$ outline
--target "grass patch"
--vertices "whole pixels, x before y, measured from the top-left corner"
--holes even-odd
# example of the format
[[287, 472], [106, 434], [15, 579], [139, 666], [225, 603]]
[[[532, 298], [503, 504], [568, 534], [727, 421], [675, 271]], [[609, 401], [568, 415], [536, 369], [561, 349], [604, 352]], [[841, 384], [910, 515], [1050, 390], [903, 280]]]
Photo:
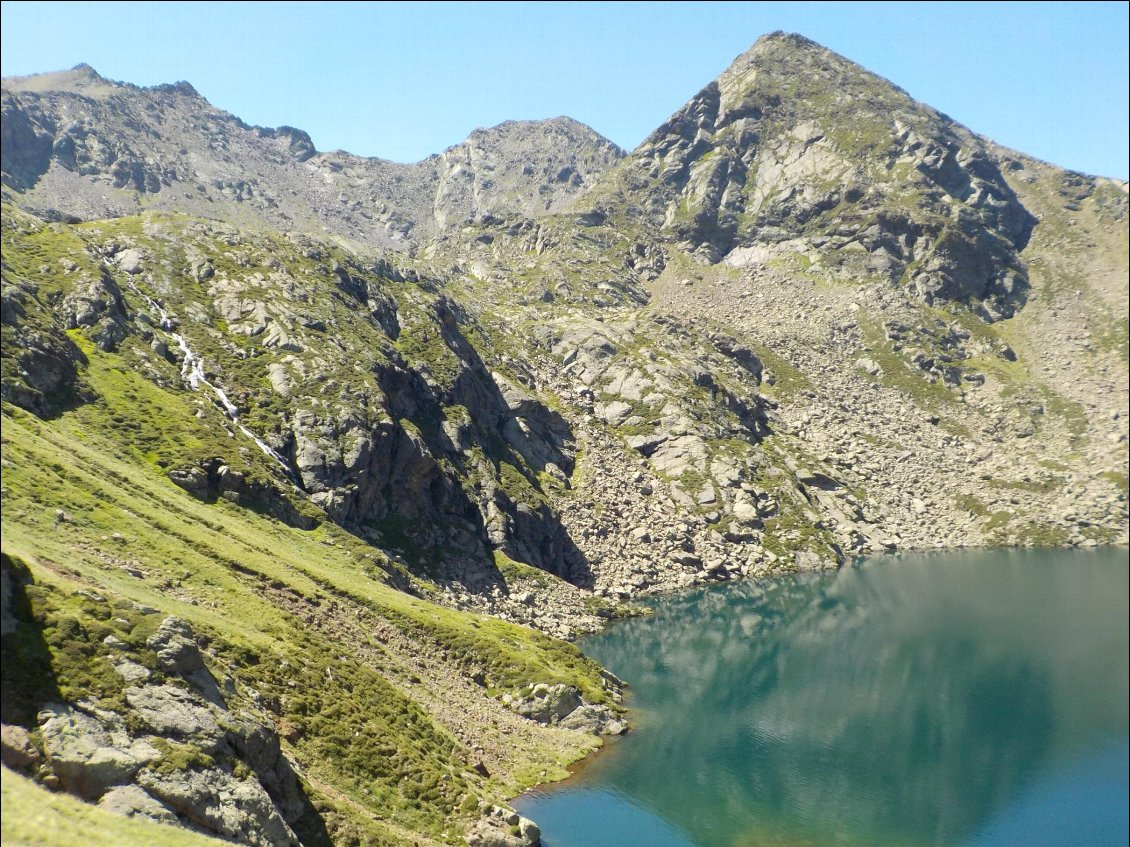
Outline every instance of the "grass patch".
[[207, 837], [187, 830], [145, 820], [120, 816], [83, 802], [67, 794], [50, 792], [4, 767], [0, 776], [4, 813], [0, 821], [3, 844], [24, 847], [70, 847], [79, 843], [86, 847], [218, 847], [229, 842]]
[[1006, 510], [999, 510], [991, 513], [982, 528], [986, 532], [990, 533], [1006, 526], [1013, 519], [1014, 515], [1010, 512]]
[[989, 511], [985, 503], [975, 496], [963, 493], [955, 496], [954, 500], [959, 507], [973, 515], [980, 517], [988, 517]]
[[540, 569], [524, 563], [513, 560], [500, 550], [495, 549], [493, 553], [494, 564], [509, 587], [519, 583], [534, 585], [539, 588], [547, 588], [555, 577]]
[[1119, 491], [1125, 495], [1130, 492], [1130, 486], [1128, 486], [1128, 478], [1126, 473], [1119, 471], [1103, 471], [1098, 475], [1109, 482]]
[[940, 380], [929, 381], [921, 370], [909, 364], [891, 348], [880, 325], [874, 320], [860, 318], [859, 323], [867, 353], [881, 368], [881, 373], [877, 378], [880, 382], [909, 396], [915, 403], [926, 408], [935, 409], [957, 403], [956, 398]]

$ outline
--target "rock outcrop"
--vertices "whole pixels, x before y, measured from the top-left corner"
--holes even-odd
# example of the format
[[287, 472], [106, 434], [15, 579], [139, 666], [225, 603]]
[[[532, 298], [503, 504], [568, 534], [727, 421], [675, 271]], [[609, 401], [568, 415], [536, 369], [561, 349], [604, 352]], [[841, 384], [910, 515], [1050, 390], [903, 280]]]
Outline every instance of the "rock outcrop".
[[482, 818], [468, 833], [465, 839], [469, 847], [538, 847], [542, 844], [540, 829], [534, 822], [508, 809], [496, 806], [488, 808]]
[[515, 695], [503, 694], [503, 702], [519, 715], [542, 724], [558, 725], [563, 728], [586, 732], [596, 735], [621, 735], [628, 728], [608, 706], [585, 703], [576, 688], [562, 684], [536, 683]]
[[[293, 767], [282, 753], [276, 728], [264, 715], [245, 708], [232, 710], [228, 703], [235, 691], [223, 692], [203, 661], [193, 630], [184, 621], [169, 616], [146, 642], [155, 656], [155, 666], [147, 667], [143, 656], [128, 655], [112, 643], [113, 666], [126, 683], [121, 709], [107, 709], [88, 702], [46, 704], [38, 714], [42, 755], [22, 728], [5, 725], [5, 763], [24, 771], [39, 765], [41, 779], [115, 813], [183, 826], [248, 845], [299, 845], [293, 826], [308, 834], [318, 829], [309, 825], [316, 816]], [[160, 684], [150, 677], [157, 671], [168, 681]], [[304, 843], [319, 843], [317, 836]]]

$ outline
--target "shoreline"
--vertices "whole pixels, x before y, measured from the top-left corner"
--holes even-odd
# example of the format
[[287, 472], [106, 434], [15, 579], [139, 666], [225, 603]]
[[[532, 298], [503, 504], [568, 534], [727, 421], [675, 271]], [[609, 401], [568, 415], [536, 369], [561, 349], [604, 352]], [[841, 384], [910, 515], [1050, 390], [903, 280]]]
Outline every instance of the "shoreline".
[[[947, 548], [928, 548], [900, 550], [853, 557], [836, 568], [817, 571], [799, 571], [738, 578], [696, 585], [685, 588], [673, 588], [649, 593], [638, 599], [659, 601], [703, 591], [722, 590], [745, 583], [774, 581], [807, 573], [832, 573], [850, 567], [858, 567], [864, 562], [875, 559], [898, 559], [910, 556], [943, 556], [966, 553], [978, 553], [1024, 551], [1071, 551], [1077, 554], [1090, 554], [1112, 549], [1122, 549], [1130, 558], [1130, 543], [1120, 541], [1114, 543], [1085, 546], [1078, 545], [970, 546]], [[564, 784], [583, 777], [586, 771], [592, 768], [598, 759], [603, 760], [614, 754], [612, 750], [638, 729], [632, 720], [633, 708], [629, 702], [635, 695], [634, 686], [627, 680], [623, 680], [625, 701], [623, 715], [629, 729], [621, 736], [600, 735], [602, 745], [564, 766], [568, 774], [558, 779], [549, 779], [534, 784], [506, 799], [511, 804], [532, 792], [556, 790]], [[576, 641], [582, 641], [605, 633], [609, 627], [641, 617], [650, 617], [655, 611], [649, 608], [647, 614], [626, 616], [609, 620], [598, 630], [582, 634]], [[586, 657], [600, 664], [595, 658], [586, 653]], [[609, 670], [601, 663], [601, 669]]]

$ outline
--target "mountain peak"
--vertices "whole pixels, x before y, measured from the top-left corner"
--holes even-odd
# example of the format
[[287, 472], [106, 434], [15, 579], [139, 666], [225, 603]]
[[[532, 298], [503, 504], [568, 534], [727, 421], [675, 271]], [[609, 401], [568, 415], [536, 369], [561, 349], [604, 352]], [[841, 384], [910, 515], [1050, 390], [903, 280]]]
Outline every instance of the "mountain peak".
[[106, 78], [88, 63], [81, 63], [69, 69], [24, 76], [9, 77], [3, 80], [4, 88], [15, 92], [30, 93], [64, 92], [80, 94], [91, 97], [100, 97], [125, 90], [135, 90], [177, 93], [197, 98], [202, 97], [187, 80], [150, 86], [139, 86]]
[[747, 51], [735, 58], [731, 65], [716, 79], [721, 95], [723, 108], [743, 98], [760, 74], [762, 89], [770, 81], [782, 96], [793, 100], [813, 98], [840, 92], [878, 95], [884, 98], [893, 94], [909, 101], [909, 97], [903, 89], [834, 51], [800, 34], [777, 31], [760, 37]]
[[[665, 238], [711, 262], [723, 261], [740, 266], [834, 241], [845, 228], [876, 234], [851, 250], [825, 253], [824, 261], [846, 276], [876, 275], [915, 288], [928, 304], [936, 299], [983, 300], [989, 318], [1011, 315], [1028, 286], [1020, 256], [1035, 221], [1019, 202], [982, 140], [879, 76], [801, 35], [779, 32], [762, 37], [645, 140], [631, 156], [625, 176], [611, 176], [632, 189], [631, 209], [642, 209]], [[588, 202], [620, 190], [599, 185]]]
[[77, 74], [81, 74], [91, 78], [101, 80], [103, 79], [93, 67], [86, 63], [79, 63], [72, 68], [70, 72]]
[[719, 78], [719, 82], [726, 77], [741, 73], [751, 65], [769, 60], [779, 60], [788, 56], [807, 55], [811, 57], [836, 58], [843, 59], [833, 51], [801, 34], [782, 31], [777, 31], [760, 36], [745, 52], [735, 58]]
[[826, 47], [798, 33], [777, 30], [759, 37], [751, 49], [767, 49], [771, 47], [784, 45], [807, 48], [813, 48], [823, 51], [829, 52]]
[[441, 228], [486, 215], [532, 215], [559, 210], [625, 155], [620, 148], [588, 126], [568, 116], [540, 120], [510, 120], [492, 127], [475, 129], [462, 143], [447, 149], [438, 158], [438, 185], [434, 198], [434, 215]]
[[619, 147], [588, 125], [568, 116], [558, 116], [554, 118], [526, 120], [507, 120], [494, 126], [477, 128], [471, 132], [462, 144], [455, 147], [488, 143], [514, 144], [531, 143], [543, 146], [548, 138], [554, 138], [560, 143], [594, 145], [602, 150], [613, 151], [617, 157], [624, 154]]

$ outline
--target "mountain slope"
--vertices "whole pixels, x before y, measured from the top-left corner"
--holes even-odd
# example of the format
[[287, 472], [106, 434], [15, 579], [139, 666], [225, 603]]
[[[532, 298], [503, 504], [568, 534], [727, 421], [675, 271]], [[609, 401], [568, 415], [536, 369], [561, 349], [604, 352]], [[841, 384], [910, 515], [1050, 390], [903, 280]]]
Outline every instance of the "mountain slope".
[[[838, 565], [854, 555], [895, 549], [997, 544], [1090, 544], [1127, 542], [1127, 186], [1070, 172], [997, 147], [854, 64], [801, 37], [776, 33], [760, 40], [629, 155], [570, 119], [502, 124], [413, 166], [318, 151], [300, 130], [252, 128], [210, 106], [186, 84], [146, 89], [105, 81], [88, 68], [3, 82], [4, 718], [24, 772], [80, 795], [245, 842], [536, 843], [536, 831], [496, 806], [520, 787], [555, 775], [618, 724], [618, 684], [561, 641], [632, 610], [623, 604], [642, 593]], [[116, 765], [100, 772], [59, 740], [72, 735]], [[240, 799], [209, 808], [207, 790]]]
[[[538, 772], [551, 771], [592, 747], [592, 735], [546, 728], [510, 712], [488, 693], [518, 691], [525, 682], [571, 682], [595, 702], [606, 699], [596, 669], [571, 648], [529, 630], [444, 610], [411, 594], [394, 561], [328, 525], [312, 531], [297, 531], [222, 499], [201, 504], [145, 464], [129, 441], [92, 436], [91, 408], [52, 427], [19, 412], [5, 416], [5, 606], [4, 724], [41, 726], [43, 750], [30, 767], [73, 793], [141, 816], [174, 821], [248, 843], [335, 843], [355, 835], [377, 843], [446, 842], [442, 832], [476, 817], [478, 800], [511, 793]], [[128, 797], [112, 805], [106, 796], [135, 783], [162, 805]], [[246, 797], [231, 815], [209, 808], [208, 795]], [[116, 767], [84, 765], [83, 737]], [[94, 370], [112, 380], [113, 360]], [[422, 584], [414, 591], [433, 596], [436, 588]], [[125, 391], [153, 392], [135, 384]]]

